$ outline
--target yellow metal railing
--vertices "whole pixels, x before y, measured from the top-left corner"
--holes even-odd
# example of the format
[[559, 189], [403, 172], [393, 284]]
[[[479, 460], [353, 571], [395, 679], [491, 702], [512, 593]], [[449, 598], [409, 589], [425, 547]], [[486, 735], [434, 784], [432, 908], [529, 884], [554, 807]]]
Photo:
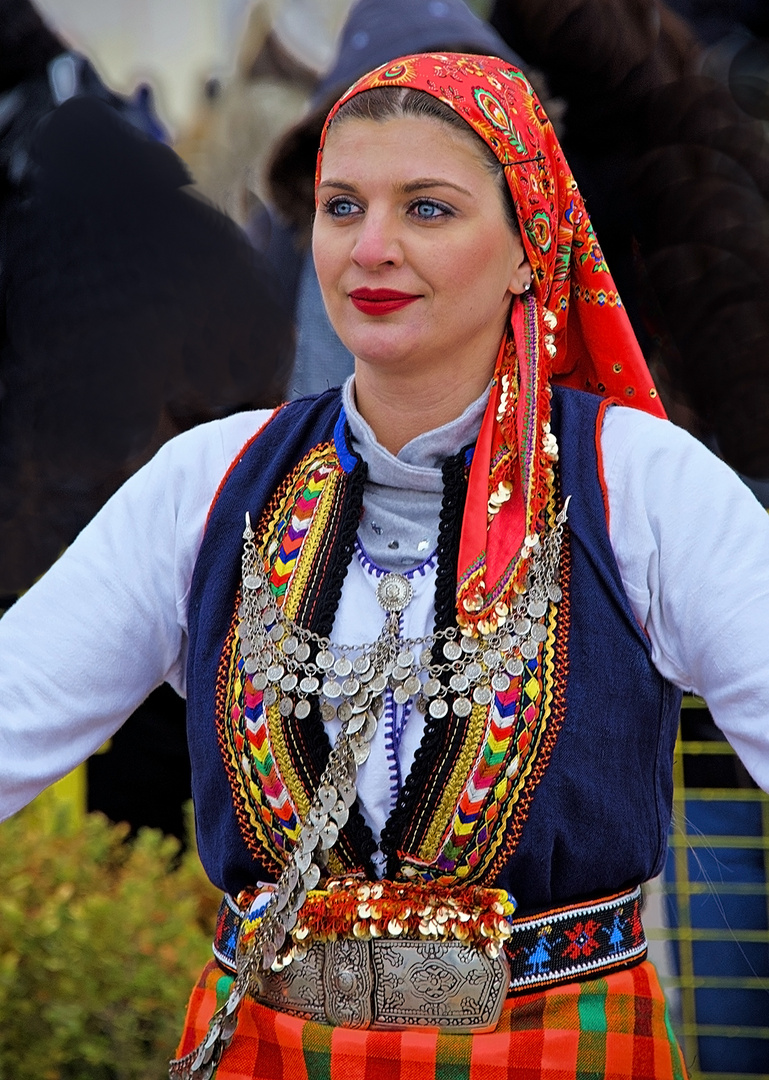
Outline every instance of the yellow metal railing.
[[[723, 757], [727, 765], [733, 753], [724, 741], [679, 738], [674, 763], [674, 807], [667, 872], [657, 886], [663, 891], [664, 925], [649, 928], [650, 941], [667, 941], [673, 969], [660, 974], [669, 999], [675, 1027], [692, 1080], [769, 1080], [769, 796], [754, 787], [685, 786], [684, 767], [713, 754]], [[706, 833], [696, 824], [699, 816], [711, 823]], [[687, 699], [688, 708], [705, 707], [696, 699]], [[719, 808], [723, 811], [723, 831], [720, 827]], [[724, 769], [724, 784], [728, 783], [728, 767]], [[754, 880], [740, 880], [740, 876], [752, 876]], [[733, 963], [740, 971], [728, 970]]]

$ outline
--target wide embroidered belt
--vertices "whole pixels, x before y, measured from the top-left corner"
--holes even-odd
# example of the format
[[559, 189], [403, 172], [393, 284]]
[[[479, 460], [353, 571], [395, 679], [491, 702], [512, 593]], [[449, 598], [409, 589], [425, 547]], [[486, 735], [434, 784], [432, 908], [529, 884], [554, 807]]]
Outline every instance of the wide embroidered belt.
[[[313, 942], [298, 958], [282, 967], [279, 963], [265, 976], [257, 999], [273, 1008], [339, 1026], [396, 1028], [427, 1024], [478, 1032], [494, 1029], [507, 995], [532, 991], [600, 975], [639, 963], [646, 955], [647, 945], [640, 916], [641, 891], [639, 887], [613, 896], [550, 910], [527, 918], [508, 918], [504, 950], [485, 950], [465, 941], [404, 939], [401, 935], [373, 937], [363, 929], [360, 935]], [[225, 969], [236, 972], [238, 940], [245, 914], [232, 896], [223, 897], [214, 942], [214, 954]]]

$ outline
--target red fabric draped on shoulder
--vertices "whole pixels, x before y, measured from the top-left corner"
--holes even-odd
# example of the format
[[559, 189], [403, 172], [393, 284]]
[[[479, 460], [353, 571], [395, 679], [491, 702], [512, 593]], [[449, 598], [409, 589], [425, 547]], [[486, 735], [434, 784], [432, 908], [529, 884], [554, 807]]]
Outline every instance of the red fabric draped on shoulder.
[[450, 106], [491, 149], [503, 167], [517, 212], [523, 246], [533, 272], [532, 291], [514, 301], [509, 329], [500, 346], [489, 404], [473, 459], [459, 555], [457, 616], [464, 633], [476, 635], [493, 631], [505, 620], [512, 596], [525, 588], [531, 544], [547, 527], [545, 509], [552, 501], [557, 446], [549, 428], [551, 383], [589, 391], [663, 417], [664, 411], [594, 232], [583, 201], [550, 122], [524, 74], [499, 58], [454, 54], [422, 54], [398, 59], [364, 76], [337, 102], [326, 123], [318, 156], [317, 185], [326, 135], [339, 107], [355, 95], [379, 87], [401, 87], [423, 91]]

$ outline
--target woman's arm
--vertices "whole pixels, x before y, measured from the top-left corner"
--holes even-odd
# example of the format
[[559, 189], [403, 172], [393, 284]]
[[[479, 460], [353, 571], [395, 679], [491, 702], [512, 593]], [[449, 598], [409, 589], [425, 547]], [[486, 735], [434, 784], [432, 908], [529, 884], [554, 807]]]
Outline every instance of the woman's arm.
[[610, 535], [628, 597], [650, 640], [653, 659], [660, 672], [681, 688], [704, 696], [713, 716], [759, 785], [769, 791], [769, 516], [738, 476], [682, 429], [632, 409], [612, 408], [606, 414], [601, 440], [610, 513]]
[[264, 411], [239, 414], [192, 430], [166, 444], [146, 467], [133, 476], [111, 499], [49, 572], [0, 619], [0, 819], [16, 811], [45, 787], [96, 751], [155, 687], [165, 680], [184, 693], [187, 593], [210, 502], [223, 475], [237, 451], [270, 414]]

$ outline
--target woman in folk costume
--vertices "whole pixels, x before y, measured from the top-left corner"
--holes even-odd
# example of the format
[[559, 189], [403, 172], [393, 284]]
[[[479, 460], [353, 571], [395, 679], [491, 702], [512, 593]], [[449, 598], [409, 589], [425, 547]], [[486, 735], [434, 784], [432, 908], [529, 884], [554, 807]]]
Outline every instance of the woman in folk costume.
[[[769, 646], [762, 628], [769, 605], [769, 525], [761, 508], [728, 469], [666, 420], [553, 130], [521, 72], [492, 57], [435, 54], [406, 57], [364, 77], [340, 100], [327, 121], [318, 161], [314, 256], [331, 321], [356, 358], [355, 375], [344, 387], [267, 413], [234, 416], [179, 437], [127, 484], [58, 564], [0, 623], [3, 809], [8, 814], [104, 740], [148, 687], [166, 679], [186, 689], [199, 847], [206, 871], [225, 893], [211, 961], [194, 991], [172, 1077], [260, 1078], [413, 1076], [486, 1079], [540, 1076], [683, 1077], [685, 1072], [646, 947], [640, 916], [640, 885], [661, 869], [670, 817], [671, 765], [682, 687], [701, 693], [758, 781], [769, 787]], [[38, 655], [58, 695], [56, 715], [42, 720], [34, 687]]]

